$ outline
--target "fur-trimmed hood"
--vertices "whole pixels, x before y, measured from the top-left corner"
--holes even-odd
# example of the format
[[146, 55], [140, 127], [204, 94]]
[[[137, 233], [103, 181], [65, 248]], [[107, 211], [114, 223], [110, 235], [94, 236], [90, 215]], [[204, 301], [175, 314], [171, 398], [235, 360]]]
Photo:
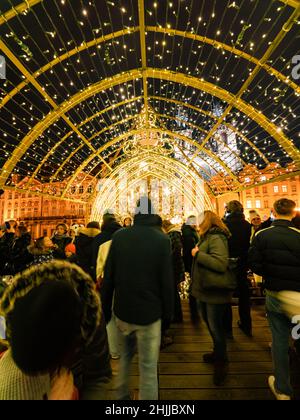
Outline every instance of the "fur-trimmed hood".
[[94, 238], [95, 237], [100, 233], [100, 230], [95, 228], [89, 228], [83, 227], [79, 229], [78, 232], [79, 235], [83, 235]]

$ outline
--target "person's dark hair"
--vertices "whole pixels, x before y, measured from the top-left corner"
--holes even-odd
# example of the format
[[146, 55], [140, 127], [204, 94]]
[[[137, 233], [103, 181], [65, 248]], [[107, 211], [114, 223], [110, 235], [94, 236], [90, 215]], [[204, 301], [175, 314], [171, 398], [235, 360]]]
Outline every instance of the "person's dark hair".
[[39, 250], [44, 250], [44, 239], [47, 238], [43, 236], [43, 237], [38, 238], [34, 243], [34, 248], [35, 248]]
[[16, 276], [13, 282], [5, 291], [0, 303], [0, 310], [7, 321], [7, 335], [12, 351], [13, 358], [18, 367], [26, 373], [33, 373], [44, 372], [64, 366], [71, 362], [76, 350], [79, 345], [88, 345], [93, 339], [101, 319], [101, 309], [99, 297], [96, 293], [92, 279], [77, 266], [64, 261], [56, 261], [33, 267]]
[[236, 200], [232, 200], [226, 205], [226, 209], [228, 213], [232, 214], [233, 213], [243, 213], [244, 211], [243, 205], [238, 201]]
[[59, 227], [63, 227], [63, 228], [65, 232], [65, 235], [68, 231], [68, 228], [66, 224], [65, 223], [61, 223], [57, 225], [56, 228], [57, 230]]
[[284, 198], [276, 201], [273, 206], [275, 208], [274, 209], [278, 215], [287, 216], [288, 216], [292, 215], [296, 207], [296, 203], [292, 200]]
[[107, 215], [103, 216], [103, 221], [101, 227], [101, 231], [105, 230], [110, 226], [113, 224], [117, 223], [117, 221], [115, 215], [111, 214], [105, 214]]
[[27, 227], [23, 225], [19, 225], [17, 228], [17, 232], [18, 232], [20, 236], [22, 236], [28, 233], [28, 231]]
[[100, 230], [100, 226], [99, 222], [95, 221], [91, 221], [93, 222], [89, 222], [87, 225], [87, 228], [97, 229]]

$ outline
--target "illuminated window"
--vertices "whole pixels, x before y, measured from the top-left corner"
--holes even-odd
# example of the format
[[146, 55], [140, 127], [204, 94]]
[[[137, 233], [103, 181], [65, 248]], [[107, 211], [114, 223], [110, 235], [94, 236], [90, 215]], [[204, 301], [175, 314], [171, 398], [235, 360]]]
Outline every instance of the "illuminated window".
[[79, 188], [79, 194], [83, 194], [84, 190], [84, 187], [81, 185]]
[[274, 186], [274, 193], [278, 193], [279, 191], [279, 186]]
[[259, 187], [255, 187], [255, 194], [259, 194]]
[[262, 208], [261, 207], [261, 201], [260, 200], [256, 200], [256, 202], [254, 203], [256, 203], [255, 207], [258, 209]]
[[247, 200], [246, 205], [247, 209], [251, 209], [252, 207], [252, 201], [251, 200]]
[[283, 193], [287, 193], [288, 192], [287, 187], [288, 186], [284, 185], [282, 187], [282, 191]]

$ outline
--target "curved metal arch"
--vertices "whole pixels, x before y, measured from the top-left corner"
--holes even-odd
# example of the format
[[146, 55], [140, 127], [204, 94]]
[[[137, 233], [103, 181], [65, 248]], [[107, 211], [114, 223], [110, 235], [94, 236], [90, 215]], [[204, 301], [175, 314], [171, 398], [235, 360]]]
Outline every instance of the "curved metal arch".
[[[115, 144], [124, 139], [126, 139], [132, 135], [138, 133], [142, 132], [145, 130], [140, 130], [136, 131], [137, 130], [133, 131], [128, 134], [126, 133], [120, 136], [116, 137], [116, 141], [110, 142], [106, 145], [103, 146], [102, 149], [101, 153], [114, 144]], [[78, 174], [74, 174], [74, 175], [71, 179], [70, 177], [68, 184], [67, 184], [63, 193], [62, 198], [66, 194], [68, 190], [76, 179], [77, 175], [80, 174], [91, 161], [95, 156], [93, 156], [92, 159], [88, 159], [88, 161], [85, 165], [85, 161], [80, 167], [81, 168], [78, 172]], [[202, 157], [202, 160], [206, 162], [208, 166], [213, 168], [213, 170], [217, 173], [218, 171], [212, 166], [211, 162], [209, 162], [204, 158], [206, 157]], [[199, 149], [199, 145], [195, 144], [194, 141], [186, 137], [186, 141], [190, 144], [196, 145]], [[223, 166], [225, 171], [229, 171], [225, 164], [225, 168], [220, 159], [216, 162], [220, 164], [219, 165]], [[213, 159], [215, 160], [214, 158], [214, 154], [210, 152], [209, 156]], [[91, 170], [92, 170], [99, 165], [98, 161]], [[197, 166], [201, 168], [202, 171], [206, 172], [202, 167], [197, 164]], [[173, 138], [176, 138], [175, 134]], [[158, 130], [153, 130], [156, 131]]]
[[[153, 96], [149, 96], [148, 99], [161, 100], [177, 104], [181, 106], [184, 106], [194, 110], [201, 114], [206, 115], [215, 120], [219, 119], [210, 112], [201, 109], [181, 101], [171, 99], [162, 97]], [[233, 131], [246, 142], [249, 146], [255, 150], [258, 155], [262, 158], [267, 165], [270, 163], [263, 153], [256, 147], [254, 143], [250, 140], [235, 127], [228, 123], [224, 123], [224, 125]], [[143, 97], [141, 96], [119, 103], [99, 112], [88, 118], [79, 125], [78, 128], [82, 127], [84, 125], [100, 115], [101, 115], [118, 106], [122, 106], [127, 103], [137, 101]], [[30, 178], [28, 183], [28, 187], [31, 185], [34, 178], [52, 153], [51, 150], [55, 151], [58, 146], [70, 135], [73, 133], [69, 132], [66, 136], [51, 149], [42, 161], [38, 167]], [[85, 146], [81, 145], [77, 148], [75, 153], [68, 156], [64, 161], [61, 166], [56, 172], [50, 179], [50, 182], [54, 182], [53, 181], [61, 170], [78, 151]], [[246, 165], [242, 158], [236, 154], [235, 155]], [[161, 117], [167, 118], [171, 118], [171, 116], [164, 115]], [[103, 131], [101, 131], [97, 133], [94, 136], [102, 134]], [[106, 127], [109, 129], [118, 123]], [[205, 133], [209, 133], [207, 131], [203, 130]], [[87, 140], [91, 141], [92, 137]], [[200, 130], [200, 127], [197, 128]]]
[[[169, 184], [175, 178], [173, 169], [180, 173], [181, 179], [185, 179], [189, 184], [190, 190], [195, 190], [195, 185], [192, 184], [202, 177], [198, 174], [191, 176], [189, 168], [184, 164], [169, 157], [160, 155], [154, 151], [149, 153], [146, 152], [132, 158], [124, 162], [116, 168], [110, 176], [109, 180], [112, 184], [115, 176], [116, 178], [123, 170], [129, 173], [130, 179], [134, 179], [133, 184], [146, 177], [150, 174], [159, 179], [161, 174], [160, 175], [159, 171], [166, 174], [167, 178], [165, 178]], [[139, 169], [133, 170], [142, 160], [150, 164], [155, 165], [157, 162], [157, 171], [153, 172], [153, 170], [148, 171], [136, 180], [135, 177], [140, 171]], [[103, 195], [101, 196], [101, 200], [105, 200], [109, 198], [110, 194], [111, 185], [107, 183], [107, 189], [103, 191]], [[203, 202], [209, 201], [207, 192], [204, 190], [204, 198]], [[189, 201], [193, 202], [193, 197], [191, 196]], [[203, 184], [204, 180], [202, 180]]]
[[[191, 109], [201, 114], [208, 116], [216, 121], [218, 120], [218, 118], [210, 112], [203, 110], [192, 105], [188, 103], [173, 99], [156, 96], [150, 96], [149, 99], [151, 99], [168, 102]], [[269, 160], [267, 159], [263, 153], [259, 150], [257, 146], [233, 125], [229, 123], [225, 122], [222, 123], [231, 130], [233, 131], [247, 143], [250, 147], [254, 149], [257, 154], [262, 158], [267, 165], [270, 164]]]
[[[43, 165], [46, 163], [49, 158], [62, 143], [70, 136], [75, 133], [73, 131], [69, 131], [64, 137], [51, 148], [42, 160], [30, 177], [27, 184], [28, 188], [29, 188], [37, 174], [38, 174]], [[111, 110], [127, 104], [130, 103], [140, 100], [143, 97], [141, 96], [133, 98], [118, 103], [111, 106], [99, 112], [88, 118], [79, 124], [77, 127], [79, 129], [86, 124], [92, 120], [98, 117]], [[80, 148], [83, 147], [81, 144]], [[77, 152], [80, 149], [78, 148]], [[62, 164], [65, 164], [65, 160], [64, 163]], [[53, 177], [50, 178], [54, 178], [54, 175]]]
[[[79, 174], [86, 168], [93, 159], [101, 155], [102, 152], [113, 145], [121, 141], [126, 139], [131, 136], [147, 131], [145, 130], [133, 130], [121, 135], [110, 141], [101, 147], [97, 152], [93, 154], [82, 163], [77, 169], [69, 180], [61, 196], [64, 197], [72, 184], [76, 179]], [[209, 156], [221, 166], [227, 174], [231, 176], [232, 180], [239, 186], [240, 184], [236, 175], [228, 168], [226, 164], [213, 153], [205, 148], [201, 150]], [[165, 134], [174, 139], [180, 139], [194, 146], [198, 149], [200, 149], [200, 145], [195, 143], [189, 138], [185, 136], [177, 134], [167, 130], [158, 129], [146, 129], [150, 132], [156, 132], [161, 134]]]
[[[43, 1], [44, 0], [27, 0], [14, 7], [5, 13], [4, 15], [0, 16], [0, 26], [20, 14], [35, 6], [37, 4]], [[296, 8], [299, 6], [299, 2], [296, 0], [279, 0], [282, 2], [287, 5], [291, 7]]]
[[[210, 175], [206, 170], [206, 169], [201, 166], [198, 162], [193, 162], [193, 165], [194, 165], [198, 167], [198, 169], [204, 173], [209, 177]], [[101, 168], [97, 173], [95, 176], [97, 179], [98, 177], [102, 178], [102, 175], [105, 168]], [[119, 155], [115, 157], [109, 162], [112, 166], [118, 159], [120, 159], [124, 156], [119, 156]], [[191, 170], [197, 175], [195, 176], [200, 176], [198, 171], [192, 165]], [[180, 147], [179, 149], [180, 151], [186, 160], [188, 161], [189, 158], [184, 154], [182, 149]], [[106, 157], [110, 157], [111, 155], [116, 153], [115, 149], [114, 151], [110, 152], [108, 156]], [[122, 146], [116, 151], [118, 151], [122, 150], [123, 146]], [[207, 184], [209, 189], [211, 189], [210, 185], [208, 184]], [[171, 159], [175, 161], [176, 161], [176, 159], [170, 158]], [[181, 162], [178, 163], [182, 163], [185, 167], [186, 165]], [[205, 160], [204, 157], [203, 160]], [[207, 165], [209, 165], [208, 162]]]
[[199, 35], [191, 32], [181, 31], [180, 30], [161, 27], [147, 26], [145, 31], [161, 33], [170, 36], [176, 36], [191, 39], [200, 42], [204, 44], [208, 44], [217, 49], [225, 50], [250, 62], [260, 67], [278, 79], [285, 84], [286, 84], [296, 91], [296, 93], [300, 94], [300, 86], [295, 83], [294, 81], [271, 66], [267, 64], [262, 62], [257, 58], [248, 53], [214, 39]]
[[32, 130], [27, 134], [8, 160], [3, 167], [0, 177], [0, 186], [4, 186], [7, 179], [12, 172], [18, 161], [38, 137], [51, 125], [63, 115], [79, 103], [98, 93], [99, 91], [104, 90], [119, 84], [125, 83], [131, 80], [143, 78], [143, 74], [148, 78], [154, 78], [171, 81], [171, 82], [184, 84], [218, 97], [241, 111], [246, 115], [253, 120], [272, 136], [283, 148], [300, 168], [300, 153], [291, 142], [268, 118], [258, 111], [252, 106], [241, 99], [236, 99], [234, 95], [206, 81], [190, 76], [181, 73], [177, 73], [166, 70], [154, 69], [150, 68], [144, 71], [135, 70], [103, 80], [74, 95], [71, 99], [65, 102], [57, 109], [50, 112], [44, 119], [34, 126]]
[[26, 12], [26, 11], [42, 1], [44, 0], [25, 0], [25, 1], [16, 6], [12, 8], [1, 16], [0, 17], [0, 26], [20, 14]]
[[[157, 116], [161, 118], [165, 118], [170, 120], [174, 120], [185, 123], [186, 125], [203, 132], [206, 133], [208, 133], [208, 131], [203, 129], [200, 127], [194, 124], [183, 120], [177, 117], [166, 115], [160, 114], [156, 114]], [[235, 152], [229, 148], [230, 147], [223, 142], [219, 142], [223, 145], [237, 158], [242, 162], [242, 164], [246, 166], [247, 165], [245, 161]]]
[[[119, 125], [127, 122], [137, 117], [138, 114], [135, 115], [119, 121], [107, 127], [96, 133], [91, 137], [90, 136], [89, 141], [91, 141], [96, 137], [106, 132]], [[84, 145], [79, 145], [64, 161], [59, 167], [53, 176], [51, 176], [50, 181], [51, 182], [55, 182], [55, 179], [65, 166], [72, 158], [78, 151], [84, 147]]]
[[[216, 40], [195, 34], [196, 33], [186, 32], [174, 29], [151, 26], [147, 26], [145, 31], [162, 33], [171, 36], [176, 36], [191, 39], [195, 41], [210, 45], [214, 48], [225, 50], [250, 62], [262, 68], [271, 74], [279, 80], [293, 89], [298, 94], [300, 94], [300, 86], [287, 76], [281, 73], [270, 65], [263, 63], [258, 59], [250, 54], [231, 46]], [[73, 56], [89, 48], [122, 36], [129, 35], [140, 31], [140, 26], [132, 27], [102, 36], [86, 43], [84, 42], [78, 48], [77, 46], [51, 61], [31, 75], [35, 79], [56, 65]], [[27, 78], [16, 87], [3, 98], [0, 103], [0, 109], [4, 106], [17, 94], [26, 86], [30, 83], [30, 80]]]
[[[95, 138], [117, 126], [125, 123], [138, 117], [139, 113], [124, 119], [117, 122], [107, 127], [96, 133], [91, 137], [87, 140], [91, 141]], [[84, 145], [79, 145], [64, 161], [57, 170], [54, 175], [50, 177], [50, 182], [55, 182], [55, 179], [65, 166], [72, 158], [78, 151], [84, 147]], [[178, 120], [184, 122], [188, 125], [194, 128], [207, 134], [209, 132], [191, 123], [183, 121], [178, 118], [166, 115], [156, 114], [160, 118], [166, 118], [172, 120]], [[247, 164], [242, 158], [228, 147], [228, 146], [224, 144], [227, 149], [246, 166]], [[196, 141], [194, 145], [198, 144]]]
[[[38, 70], [32, 74], [32, 78], [36, 79], [42, 74], [51, 69], [56, 65], [73, 56], [87, 49], [105, 42], [127, 35], [132, 34], [139, 31], [139, 27], [133, 27], [125, 30], [121, 30], [104, 36], [99, 37], [91, 41], [82, 43], [82, 44], [65, 53], [48, 63]], [[4, 106], [17, 94], [26, 86], [31, 82], [27, 77], [26, 79], [13, 89], [1, 100], [0, 105], [0, 109]]]
[[[173, 178], [167, 177], [167, 175], [172, 175], [165, 171], [165, 176], [159, 173], [155, 173], [151, 171], [145, 172], [144, 176], [138, 179], [134, 179], [133, 177], [133, 182], [130, 183], [131, 188], [133, 187], [139, 182], [144, 179], [147, 179], [147, 177], [152, 176], [156, 178], [166, 182], [167, 179], [170, 186], [171, 185], [175, 190], [180, 191], [180, 187], [172, 180]], [[109, 200], [111, 201], [107, 201], [105, 207], [106, 207], [110, 208], [115, 200], [116, 197], [114, 197]], [[193, 197], [189, 197], [189, 201], [191, 202], [193, 201]], [[205, 199], [203, 200], [204, 204], [208, 202], [207, 197], [205, 201]], [[92, 214], [96, 214], [96, 212], [92, 212]], [[117, 194], [120, 195], [120, 192]], [[98, 218], [96, 217], [94, 216], [94, 218]], [[135, 175], [135, 173], [132, 174]]]

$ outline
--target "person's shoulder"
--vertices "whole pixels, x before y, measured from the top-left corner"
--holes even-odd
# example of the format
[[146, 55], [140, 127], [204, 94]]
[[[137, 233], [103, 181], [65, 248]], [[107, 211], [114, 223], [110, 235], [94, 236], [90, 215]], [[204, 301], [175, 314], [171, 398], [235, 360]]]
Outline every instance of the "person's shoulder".
[[272, 231], [272, 234], [275, 228], [275, 226], [271, 226], [260, 230], [257, 232], [256, 232], [255, 236], [256, 238], [266, 236], [264, 235], [269, 235]]

